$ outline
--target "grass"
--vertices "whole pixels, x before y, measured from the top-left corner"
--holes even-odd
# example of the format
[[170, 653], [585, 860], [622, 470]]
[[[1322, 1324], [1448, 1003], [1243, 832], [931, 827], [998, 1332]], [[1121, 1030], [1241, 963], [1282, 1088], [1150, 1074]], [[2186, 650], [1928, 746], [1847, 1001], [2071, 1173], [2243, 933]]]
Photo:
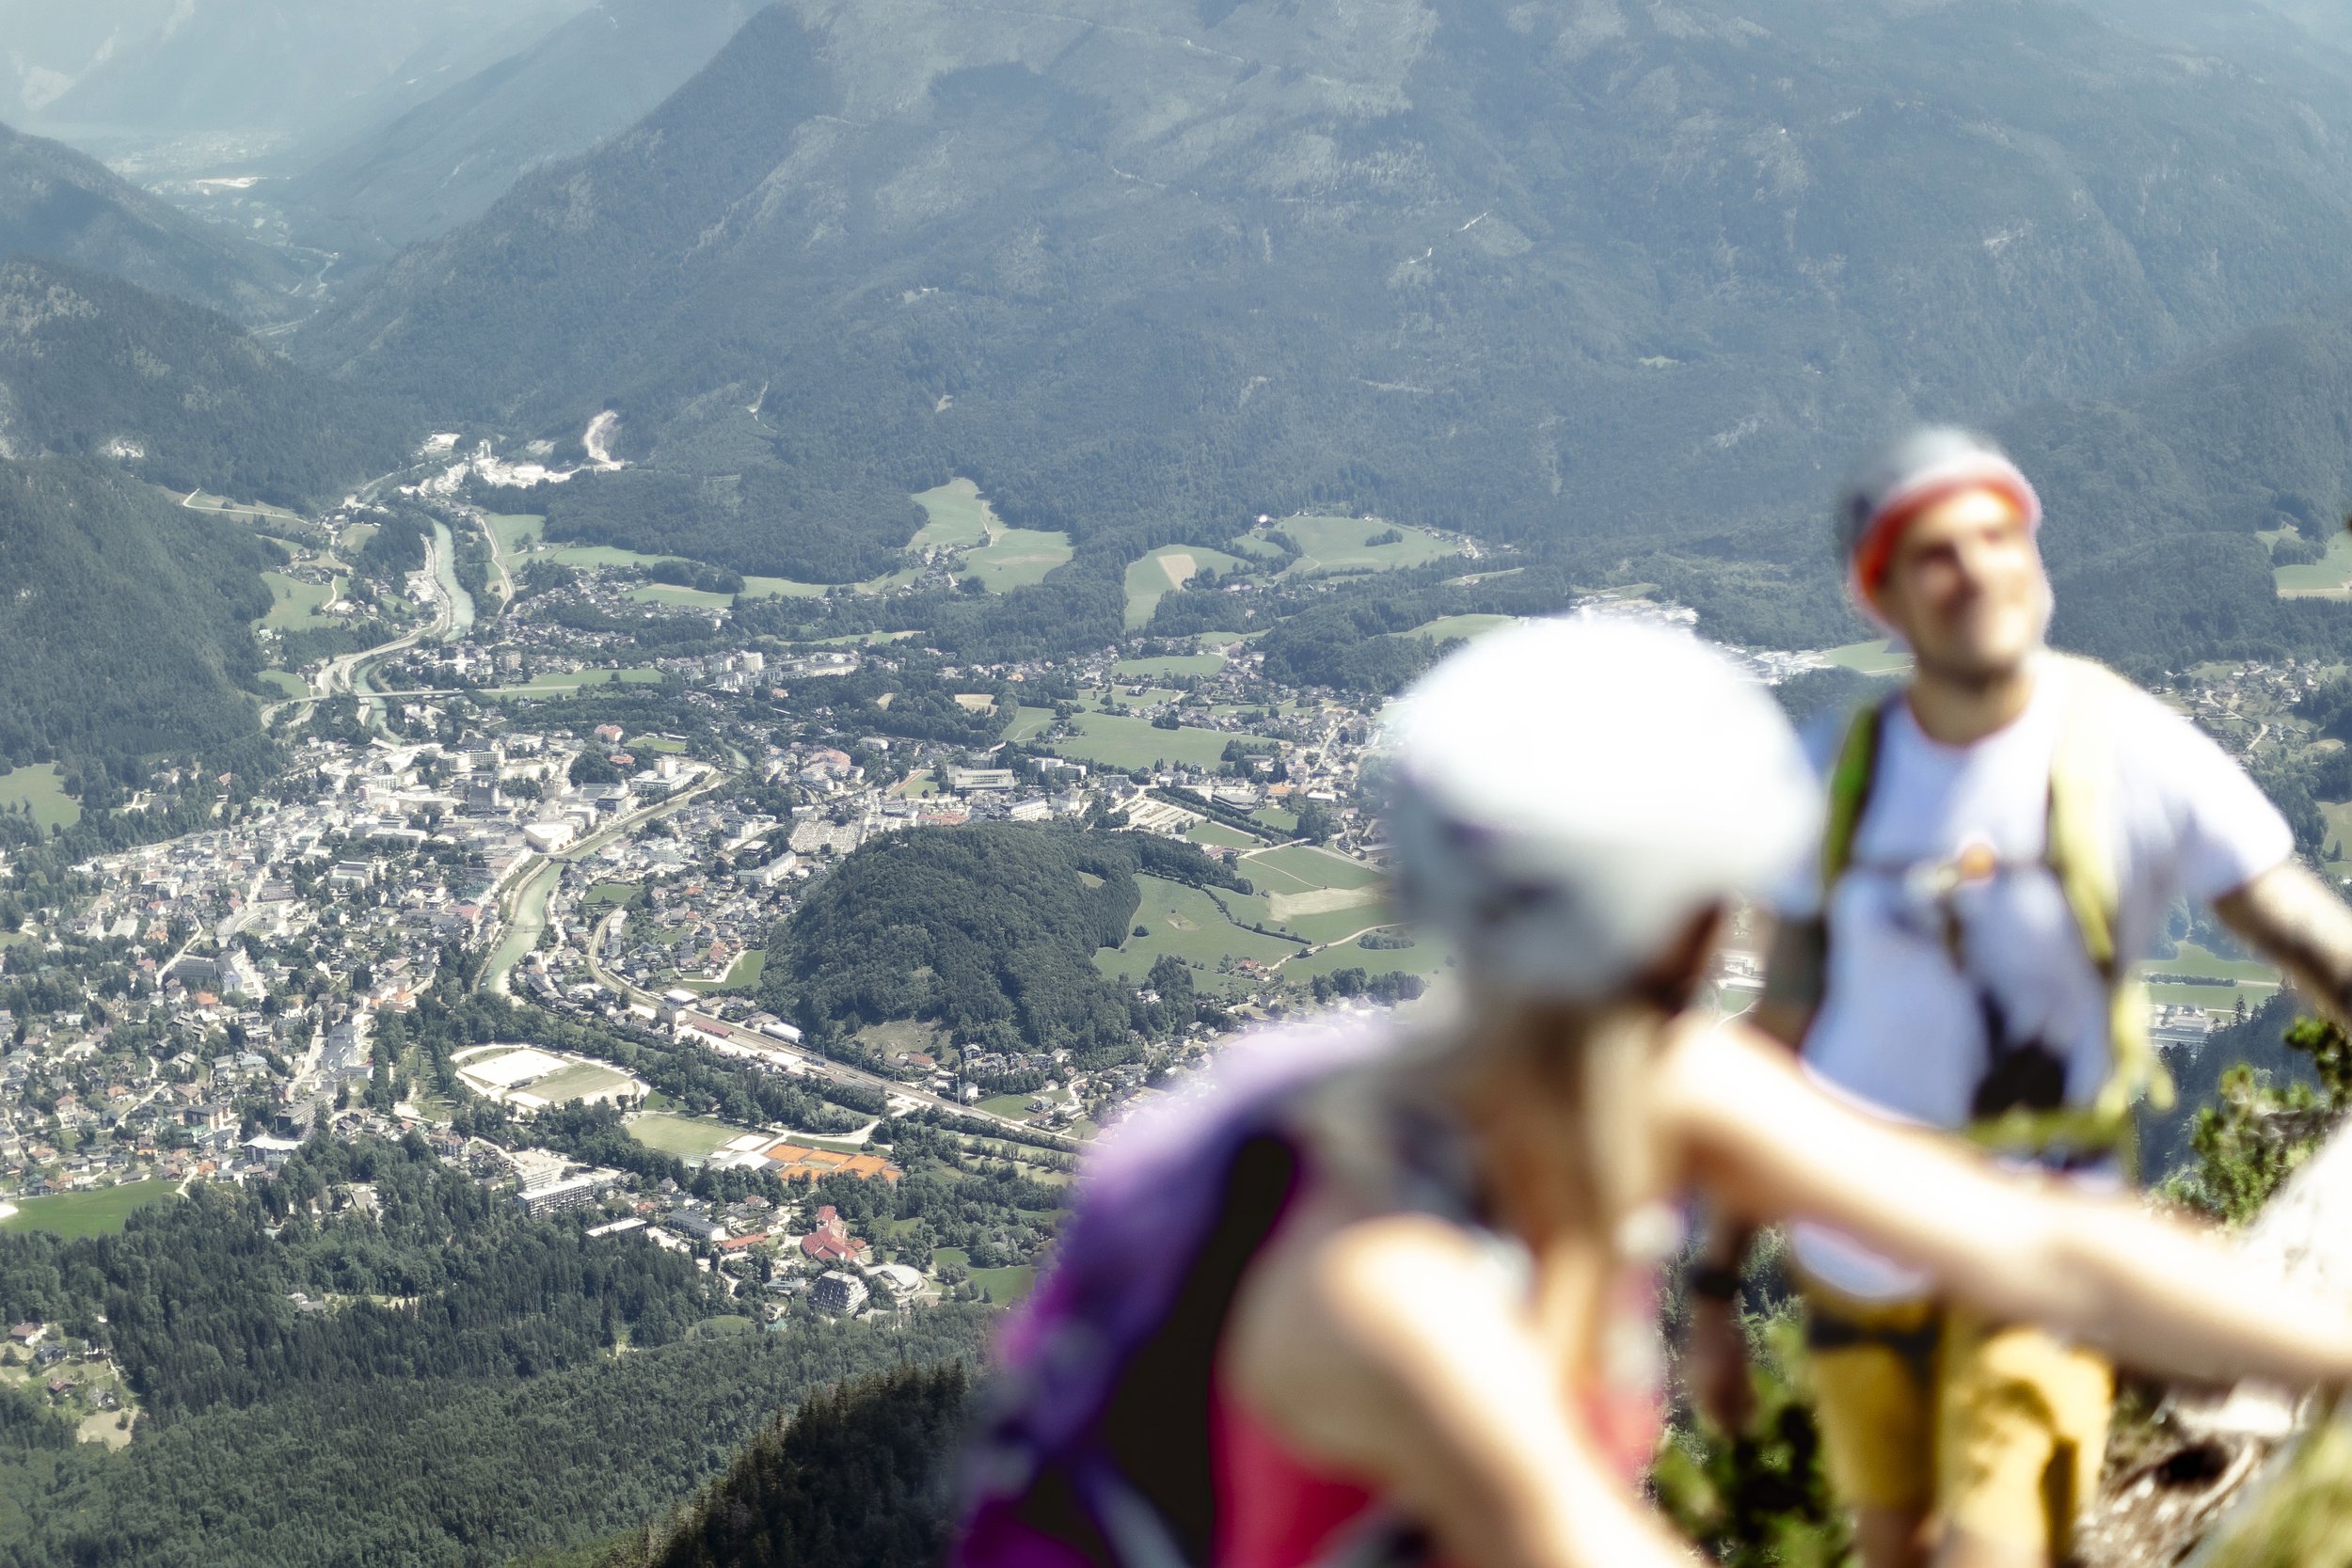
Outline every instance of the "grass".
[[975, 482], [961, 477], [924, 492], [916, 493], [911, 498], [927, 514], [927, 524], [914, 534], [912, 544], [914, 547], [970, 547], [987, 543], [1001, 526], [985, 498], [981, 496]]
[[0, 1223], [0, 1230], [42, 1230], [72, 1239], [115, 1234], [121, 1230], [129, 1214], [138, 1208], [165, 1199], [175, 1192], [177, 1184], [161, 1179], [80, 1192], [52, 1195], [17, 1200], [19, 1212]]
[[1034, 585], [1073, 558], [1073, 550], [1067, 532], [1002, 528], [986, 546], [966, 552], [962, 562], [963, 573], [977, 577], [990, 593], [1002, 593], [1013, 588]]
[[828, 585], [803, 582], [778, 577], [746, 576], [744, 579], [745, 586], [739, 597], [822, 597], [828, 590]]
[[[1117, 947], [1099, 950], [1095, 958], [1097, 970], [1109, 977], [1123, 974], [1139, 983], [1159, 957], [1172, 955], [1196, 967], [1196, 986], [1211, 990], [1234, 983], [1216, 972], [1223, 959], [1253, 958], [1268, 966], [1299, 951], [1298, 944], [1235, 926], [1207, 891], [1147, 875], [1136, 878], [1142, 896], [1126, 923], [1130, 930], [1138, 924], [1148, 927], [1147, 937], [1130, 936]], [[1238, 908], [1248, 901], [1220, 894]]]
[[1831, 665], [1850, 669], [1866, 675], [1907, 674], [1912, 663], [1910, 653], [1891, 639], [1859, 642], [1827, 650], [1823, 656]]
[[496, 536], [502, 549], [511, 553], [519, 553], [540, 547], [544, 541], [544, 516], [536, 515], [506, 515], [485, 514], [485, 521]]
[[525, 1085], [519, 1091], [552, 1103], [562, 1103], [597, 1094], [628, 1089], [630, 1081], [627, 1075], [610, 1068], [592, 1063], [576, 1063]]
[[599, 883], [591, 888], [583, 901], [586, 907], [593, 908], [607, 904], [625, 904], [641, 890], [638, 884], [612, 881]]
[[0, 775], [0, 810], [29, 809], [31, 821], [45, 833], [51, 826], [70, 828], [78, 822], [82, 814], [78, 802], [64, 792], [56, 763], [17, 767]]
[[1286, 983], [1303, 984], [1317, 974], [1327, 974], [1345, 968], [1361, 968], [1373, 974], [1401, 971], [1430, 978], [1444, 969], [1448, 954], [1441, 945], [1425, 939], [1406, 949], [1366, 949], [1355, 941], [1338, 943], [1285, 964], [1280, 973]]
[[756, 986], [764, 970], [766, 953], [764, 949], [753, 949], [739, 955], [723, 977], [716, 981], [695, 978], [682, 978], [675, 982], [682, 989], [699, 992], [734, 991], [748, 990]]
[[1121, 680], [1165, 680], [1180, 676], [1209, 676], [1220, 673], [1228, 661], [1223, 654], [1212, 652], [1200, 654], [1122, 659], [1113, 666], [1113, 673]]
[[1196, 822], [1184, 835], [1192, 842], [1205, 847], [1243, 849], [1258, 847], [1263, 841], [1212, 820]]
[[626, 1128], [631, 1137], [647, 1148], [693, 1163], [704, 1161], [749, 1130], [713, 1119], [650, 1111], [631, 1118]]
[[1121, 769], [1146, 767], [1158, 760], [1205, 767], [1216, 765], [1232, 736], [1222, 732], [1187, 727], [1175, 730], [1157, 729], [1142, 717], [1083, 712], [1072, 718], [1074, 735], [1055, 744], [1058, 754]]
[[379, 531], [378, 525], [364, 523], [348, 525], [337, 535], [337, 548], [348, 556], [356, 556]]
[[300, 677], [285, 670], [270, 669], [257, 672], [261, 680], [289, 698], [301, 698], [310, 695], [310, 686]]
[[302, 629], [333, 624], [317, 612], [335, 597], [340, 583], [314, 584], [272, 570], [262, 575], [272, 594], [272, 606], [260, 623], [264, 626], [282, 630]]
[[611, 684], [615, 678], [627, 684], [660, 684], [661, 673], [651, 666], [616, 670], [596, 669], [573, 672], [547, 672], [534, 676], [521, 690], [571, 691], [586, 687]]
[[561, 564], [579, 568], [642, 567], [675, 557], [650, 555], [609, 546], [565, 545], [554, 549], [548, 558]]
[[1203, 568], [1212, 568], [1220, 575], [1252, 566], [1249, 561], [1225, 552], [1190, 546], [1177, 545], [1158, 547], [1127, 566], [1124, 576], [1125, 625], [1133, 630], [1149, 623], [1160, 599], [1184, 584]]
[[298, 513], [266, 503], [238, 502], [197, 490], [183, 499], [183, 503], [192, 509], [232, 515], [296, 522], [303, 520]]
[[2229, 978], [2274, 987], [2279, 981], [2279, 972], [2272, 965], [2254, 960], [2234, 960], [2222, 958], [2195, 943], [2183, 942], [2174, 958], [2149, 959], [2142, 964], [2141, 972], [2217, 978]]
[[[1334, 572], [1382, 571], [1416, 566], [1460, 554], [1460, 547], [1419, 529], [1376, 520], [1339, 517], [1291, 517], [1275, 526], [1297, 543], [1303, 553], [1286, 574], [1302, 576]], [[1404, 536], [1399, 543], [1375, 546], [1368, 540], [1392, 531]]]
[[1440, 643], [1453, 639], [1472, 639], [1514, 623], [1518, 617], [1488, 613], [1466, 613], [1439, 617], [1400, 635], [1430, 639]]
[[1001, 734], [1004, 739], [1014, 741], [1025, 741], [1041, 733], [1055, 721], [1055, 712], [1051, 707], [1021, 705], [1008, 721]]
[[1378, 869], [1328, 850], [1303, 844], [1271, 848], [1247, 858], [1241, 869], [1262, 892], [1301, 893], [1326, 889], [1363, 889], [1377, 885], [1385, 879]]
[[2338, 598], [2352, 597], [2352, 531], [2338, 531], [2329, 537], [2325, 557], [2318, 563], [2275, 567], [2273, 575], [2280, 597], [2316, 597]]
[[[1036, 1272], [1034, 1266], [1021, 1265], [990, 1269], [970, 1268], [971, 1278], [988, 1291], [992, 1303], [998, 1306], [1011, 1306], [1022, 1300], [1033, 1287]], [[942, 1248], [933, 1249], [934, 1263], [952, 1262], [969, 1267], [968, 1254], [961, 1248]]]
[[656, 603], [667, 606], [710, 609], [728, 609], [734, 604], [734, 595], [669, 584], [646, 584], [631, 590], [625, 596], [632, 601]]

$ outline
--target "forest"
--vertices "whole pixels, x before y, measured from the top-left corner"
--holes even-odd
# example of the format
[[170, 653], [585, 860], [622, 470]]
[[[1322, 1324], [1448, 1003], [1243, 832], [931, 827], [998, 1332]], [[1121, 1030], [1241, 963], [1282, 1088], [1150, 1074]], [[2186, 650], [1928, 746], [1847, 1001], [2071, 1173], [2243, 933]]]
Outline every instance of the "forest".
[[248, 624], [268, 610], [270, 595], [259, 574], [281, 559], [273, 546], [231, 523], [181, 508], [125, 475], [89, 460], [54, 458], [20, 463], [0, 461], [0, 577], [12, 590], [0, 597], [0, 644], [9, 652], [9, 679], [0, 683], [0, 767], [59, 759], [90, 759], [124, 784], [145, 782], [140, 761], [158, 752], [213, 754], [251, 740], [257, 729], [249, 689], [261, 660]]
[[340, 486], [398, 466], [416, 432], [366, 394], [328, 383], [274, 354], [226, 318], [111, 277], [46, 261], [18, 259], [0, 262], [0, 403], [8, 406], [10, 444], [16, 450], [119, 459], [135, 474], [168, 489], [209, 491], [241, 500], [300, 507], [336, 499]]
[[1138, 871], [1199, 885], [1247, 888], [1234, 874], [1190, 845], [1149, 835], [1009, 823], [980, 823], [959, 829], [916, 829], [878, 838], [850, 855], [773, 934], [762, 980], [762, 998], [835, 1051], [855, 1051], [851, 1037], [867, 1025], [896, 1020], [922, 1020], [985, 1049], [1073, 1050], [1084, 1065], [1122, 1059], [1129, 1050], [1130, 1002], [1093, 967], [1096, 950], [1121, 942], [1141, 895], [1134, 878]]

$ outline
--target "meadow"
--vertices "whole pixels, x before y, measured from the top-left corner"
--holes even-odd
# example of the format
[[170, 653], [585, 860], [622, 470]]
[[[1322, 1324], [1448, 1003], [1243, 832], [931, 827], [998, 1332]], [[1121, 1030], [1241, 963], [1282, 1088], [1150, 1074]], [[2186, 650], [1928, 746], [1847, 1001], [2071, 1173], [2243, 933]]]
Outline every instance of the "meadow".
[[72, 827], [81, 819], [80, 804], [64, 791], [56, 763], [19, 766], [0, 775], [0, 810], [28, 811], [33, 823], [45, 832], [52, 826]]
[[131, 1212], [174, 1195], [178, 1184], [166, 1180], [151, 1180], [84, 1191], [16, 1199], [17, 1212], [0, 1223], [0, 1230], [43, 1230], [71, 1239], [110, 1235], [121, 1230]]

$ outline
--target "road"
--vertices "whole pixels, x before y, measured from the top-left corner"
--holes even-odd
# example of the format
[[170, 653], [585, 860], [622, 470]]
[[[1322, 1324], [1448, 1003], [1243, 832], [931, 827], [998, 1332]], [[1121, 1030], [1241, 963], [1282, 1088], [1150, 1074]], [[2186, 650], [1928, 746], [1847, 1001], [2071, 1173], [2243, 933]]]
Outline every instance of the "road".
[[[261, 718], [265, 727], [284, 709], [310, 705], [333, 695], [357, 693], [364, 677], [358, 667], [382, 660], [426, 639], [444, 637], [454, 624], [455, 607], [448, 595], [437, 591], [440, 562], [438, 539], [428, 536], [424, 542], [426, 553], [425, 575], [437, 584], [434, 620], [383, 644], [331, 658], [310, 679], [311, 692], [303, 698], [290, 698], [263, 705]], [[397, 696], [403, 693], [369, 693], [373, 696]]]

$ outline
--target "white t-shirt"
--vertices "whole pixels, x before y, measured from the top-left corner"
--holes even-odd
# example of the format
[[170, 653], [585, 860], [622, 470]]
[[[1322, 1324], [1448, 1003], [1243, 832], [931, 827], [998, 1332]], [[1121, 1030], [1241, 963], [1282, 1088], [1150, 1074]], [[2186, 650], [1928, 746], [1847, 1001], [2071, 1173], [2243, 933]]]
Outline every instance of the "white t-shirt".
[[[1941, 1129], [1974, 1123], [1997, 1030], [2010, 1052], [2027, 1046], [2072, 1106], [2089, 1103], [2112, 1076], [2107, 995], [2045, 857], [2050, 771], [2060, 729], [2074, 712], [2064, 666], [2045, 665], [2026, 711], [2004, 729], [1965, 747], [1946, 746], [1924, 735], [1905, 702], [1889, 705], [1869, 799], [1854, 839], [1851, 865], [1831, 897], [1825, 995], [1805, 1041], [1804, 1065], [1822, 1086], [1882, 1114]], [[2209, 902], [2290, 858], [2293, 834], [2275, 806], [2211, 739], [2149, 696], [2117, 684], [2112, 694], [2092, 694], [2106, 736], [2097, 749], [2115, 768], [2108, 810], [2119, 895], [2117, 951], [2128, 962], [2148, 957], [2176, 895]], [[1800, 1265], [1827, 1286], [1865, 1300], [1900, 1300], [1926, 1293], [1927, 1281], [1820, 1226], [1798, 1225], [1791, 1240]], [[1779, 911], [1793, 918], [1820, 912], [1818, 872], [1784, 888]], [[1814, 758], [1825, 775], [1847, 731], [1843, 714], [1815, 736]], [[1964, 862], [1994, 868], [1968, 880], [1937, 872]]]

